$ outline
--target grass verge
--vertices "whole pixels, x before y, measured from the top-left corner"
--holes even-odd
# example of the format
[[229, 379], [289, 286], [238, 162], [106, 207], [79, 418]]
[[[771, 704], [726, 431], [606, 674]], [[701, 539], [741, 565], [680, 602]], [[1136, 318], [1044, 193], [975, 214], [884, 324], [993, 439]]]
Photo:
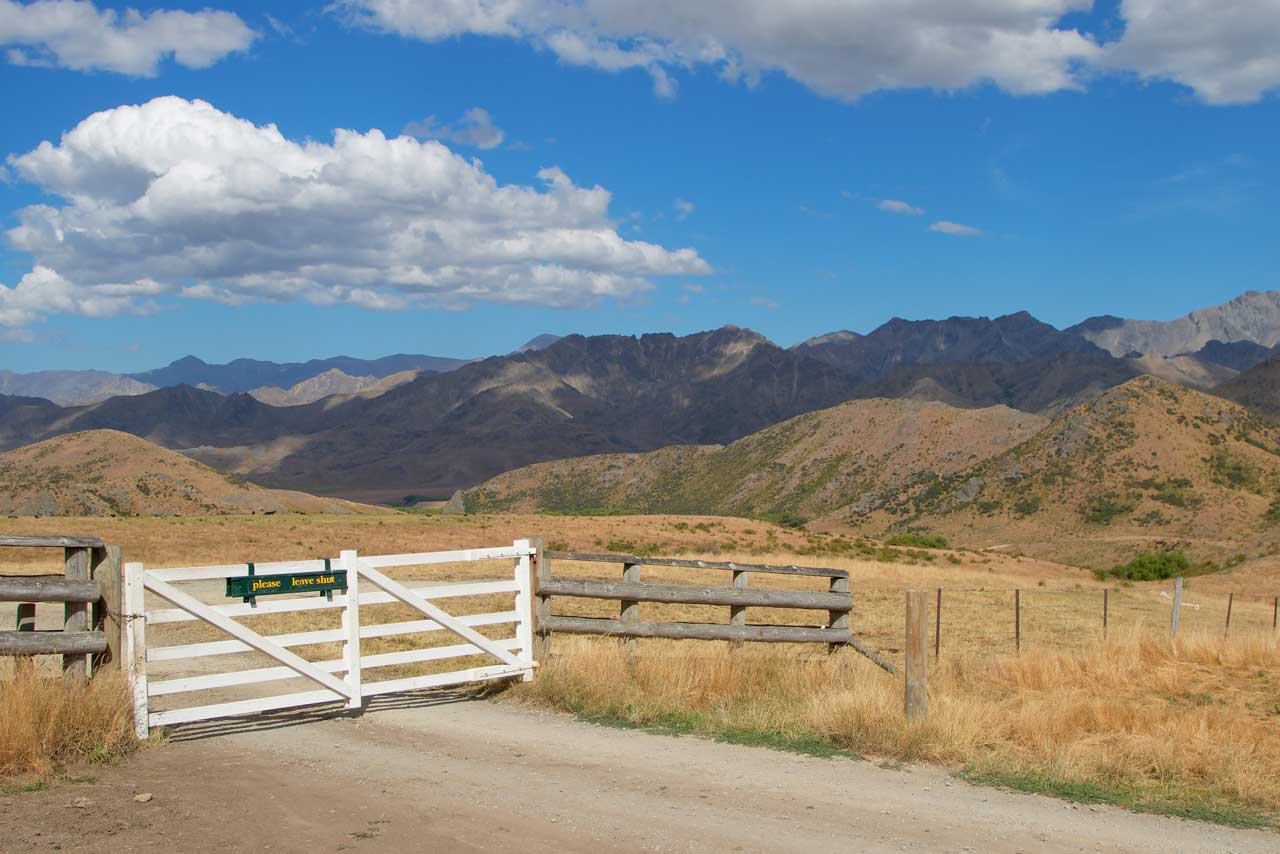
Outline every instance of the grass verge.
[[617, 642], [565, 637], [532, 682], [517, 686], [511, 695], [519, 701], [569, 712], [592, 722], [769, 747], [815, 755], [870, 756], [892, 762], [929, 762], [951, 768], [967, 780], [1075, 800], [1244, 827], [1276, 827], [1280, 811], [1280, 650], [1275, 641], [1224, 641], [1220, 638], [1181, 639], [1176, 647], [1135, 636], [1117, 638], [1084, 654], [1025, 651], [1020, 657], [946, 657], [932, 669], [929, 719], [910, 723], [903, 720], [901, 684], [852, 654], [812, 655], [784, 649], [728, 648], [677, 642], [647, 642], [633, 661]]
[[718, 727], [698, 715], [676, 715], [662, 716], [648, 723], [640, 724], [624, 716], [579, 714], [576, 718], [584, 723], [621, 729], [645, 731], [654, 734], [673, 736], [690, 735], [709, 738], [717, 742], [762, 748], [820, 758], [835, 758], [862, 759], [857, 755], [843, 749], [828, 739], [810, 735], [797, 735], [776, 731], [766, 731], [732, 727]]
[[27, 670], [18, 670], [11, 679], [0, 680], [0, 779], [13, 786], [16, 777], [34, 777], [37, 781], [50, 778], [67, 764], [81, 762], [97, 763], [114, 761], [136, 748], [131, 703], [126, 680], [116, 674], [103, 674], [86, 683], [77, 683]]
[[1049, 796], [1076, 803], [1110, 805], [1136, 812], [1170, 816], [1248, 829], [1275, 829], [1277, 825], [1275, 818], [1257, 810], [1245, 808], [1205, 794], [1176, 789], [1155, 790], [1150, 787], [1110, 785], [1095, 782], [1061, 779], [1041, 773], [1000, 770], [996, 768], [965, 768], [955, 774], [957, 778], [971, 783], [1032, 794]]

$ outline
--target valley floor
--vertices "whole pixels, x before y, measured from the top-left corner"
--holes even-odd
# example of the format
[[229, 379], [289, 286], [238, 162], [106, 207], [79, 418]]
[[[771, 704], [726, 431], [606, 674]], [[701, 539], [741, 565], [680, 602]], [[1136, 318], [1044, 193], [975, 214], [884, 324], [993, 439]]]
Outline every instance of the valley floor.
[[[1238, 830], [971, 786], [930, 767], [892, 768], [846, 758], [818, 759], [761, 749], [592, 726], [564, 716], [442, 694], [421, 694], [377, 702], [359, 718], [289, 715], [210, 723], [173, 731], [167, 747], [145, 750], [117, 767], [89, 769], [91, 776], [35, 792], [0, 796], [0, 837], [12, 851], [156, 851], [219, 852], [425, 851], [626, 852], [948, 851], [1017, 852], [1273, 852], [1278, 838], [1273, 832]], [[133, 799], [140, 792], [154, 795], [144, 804]]]

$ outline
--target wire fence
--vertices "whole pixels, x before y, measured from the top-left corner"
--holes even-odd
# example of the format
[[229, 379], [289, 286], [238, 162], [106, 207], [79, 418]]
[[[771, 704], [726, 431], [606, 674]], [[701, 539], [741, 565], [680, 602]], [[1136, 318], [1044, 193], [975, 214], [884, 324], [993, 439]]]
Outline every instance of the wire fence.
[[[943, 657], [949, 654], [1003, 655], [1027, 651], [1085, 652], [1109, 637], [1170, 636], [1175, 591], [1172, 583], [1166, 588], [1055, 589], [1051, 588], [934, 588], [929, 590], [929, 648], [932, 656]], [[1178, 636], [1218, 634], [1226, 638], [1280, 638], [1280, 594], [1269, 597], [1231, 593], [1198, 593], [1188, 588], [1182, 596]], [[904, 594], [902, 588], [873, 588], [856, 586], [852, 627], [857, 637], [892, 658], [901, 658], [904, 641]]]

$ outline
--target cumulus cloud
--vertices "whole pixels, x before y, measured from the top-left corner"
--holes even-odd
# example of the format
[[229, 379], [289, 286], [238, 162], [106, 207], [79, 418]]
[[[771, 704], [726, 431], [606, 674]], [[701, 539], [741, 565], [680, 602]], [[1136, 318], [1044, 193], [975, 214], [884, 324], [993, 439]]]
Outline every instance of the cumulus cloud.
[[876, 204], [880, 210], [892, 213], [916, 216], [924, 215], [924, 210], [899, 200], [889, 199], [885, 199]]
[[6, 58], [10, 65], [60, 67], [83, 71], [104, 70], [135, 76], [154, 76], [161, 61], [167, 57], [188, 68], [206, 68], [231, 53], [248, 49], [257, 36], [235, 13], [208, 9], [196, 12], [157, 9], [151, 12], [100, 10], [89, 0], [38, 0], [25, 4], [8, 0], [0, 0], [0, 46], [7, 46]]
[[930, 231], [941, 233], [954, 236], [970, 237], [981, 236], [984, 232], [979, 228], [944, 220], [933, 222], [929, 227]]
[[676, 198], [673, 204], [675, 212], [675, 217], [677, 221], [685, 221], [695, 210], [695, 204], [681, 198]]
[[36, 266], [16, 287], [0, 289], [0, 324], [16, 328], [52, 313], [108, 314], [148, 308], [148, 300], [164, 295], [236, 304], [255, 300], [357, 305], [381, 310], [422, 304], [458, 308], [477, 301], [565, 307], [591, 305], [605, 298], [627, 298], [652, 287], [651, 276], [706, 274], [711, 269], [693, 248], [673, 249], [621, 238], [609, 216], [610, 193], [602, 187], [579, 187], [557, 167], [538, 171], [539, 186], [505, 185], [439, 142], [339, 129], [330, 142], [289, 140], [274, 125], [258, 126], [201, 102], [163, 96], [140, 106], [124, 106], [91, 115], [61, 137], [8, 160], [16, 174], [62, 200], [57, 204], [34, 204], [17, 212], [18, 225], [6, 233], [13, 248], [32, 255]]
[[467, 110], [457, 122], [450, 124], [440, 124], [433, 115], [417, 122], [412, 122], [405, 127], [404, 133], [423, 139], [433, 138], [486, 150], [498, 147], [505, 139], [505, 132], [494, 125], [490, 114], [484, 108], [474, 107]]
[[1280, 84], [1280, 58], [1274, 48], [1280, 36], [1280, 9], [1275, 0], [1121, 0], [1124, 37], [1105, 48], [1090, 36], [1062, 23], [1066, 15], [1091, 11], [1094, 0], [940, 0], [832, 2], [828, 0], [652, 0], [644, 3], [598, 0], [337, 0], [334, 7], [355, 25], [432, 42], [468, 34], [522, 40], [556, 55], [563, 63], [617, 72], [641, 68], [652, 76], [655, 92], [667, 98], [676, 92], [672, 70], [710, 66], [727, 80], [753, 84], [765, 73], [780, 72], [824, 95], [851, 100], [873, 91], [923, 87], [952, 91], [988, 81], [1013, 94], [1037, 94], [1079, 88], [1093, 71], [1111, 69], [1182, 82], [1210, 103], [1248, 103]]
[[1102, 49], [1084, 34], [1056, 26], [1066, 13], [1089, 10], [1093, 0], [985, 0], [981, 3], [957, 3], [946, 0], [862, 0], [856, 3], [834, 3], [829, 0], [652, 0], [643, 4], [610, 0], [424, 0], [339, 0], [337, 6], [354, 24], [432, 42], [467, 34], [522, 39], [553, 53], [564, 63], [615, 72], [644, 68], [661, 96], [675, 93], [669, 69], [711, 65], [726, 79], [754, 83], [764, 72], [779, 71], [822, 94], [852, 100], [875, 90], [920, 87], [954, 90], [988, 80], [1014, 93], [1042, 93], [1077, 87], [1076, 65], [1098, 58]]
[[1190, 87], [1203, 101], [1212, 104], [1237, 104], [1254, 102], [1280, 85], [1280, 3], [1270, 0], [1123, 0], [1120, 11], [1127, 24], [1123, 38], [1108, 49], [1107, 62], [1114, 68], [1132, 70], [1145, 79], [1168, 79]]

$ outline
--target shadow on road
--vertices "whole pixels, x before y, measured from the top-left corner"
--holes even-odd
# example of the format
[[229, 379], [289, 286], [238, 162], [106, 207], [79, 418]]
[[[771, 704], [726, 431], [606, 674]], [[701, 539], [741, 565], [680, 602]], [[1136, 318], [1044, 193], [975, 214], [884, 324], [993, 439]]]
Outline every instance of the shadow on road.
[[358, 711], [326, 705], [303, 709], [286, 710], [176, 725], [164, 729], [167, 740], [174, 743], [189, 742], [239, 734], [268, 731], [327, 720], [349, 717], [358, 717], [364, 714], [390, 710], [426, 709], [437, 706], [480, 701], [490, 694], [473, 691], [452, 691], [431, 690], [425, 691], [376, 696], [367, 700], [362, 709]]

